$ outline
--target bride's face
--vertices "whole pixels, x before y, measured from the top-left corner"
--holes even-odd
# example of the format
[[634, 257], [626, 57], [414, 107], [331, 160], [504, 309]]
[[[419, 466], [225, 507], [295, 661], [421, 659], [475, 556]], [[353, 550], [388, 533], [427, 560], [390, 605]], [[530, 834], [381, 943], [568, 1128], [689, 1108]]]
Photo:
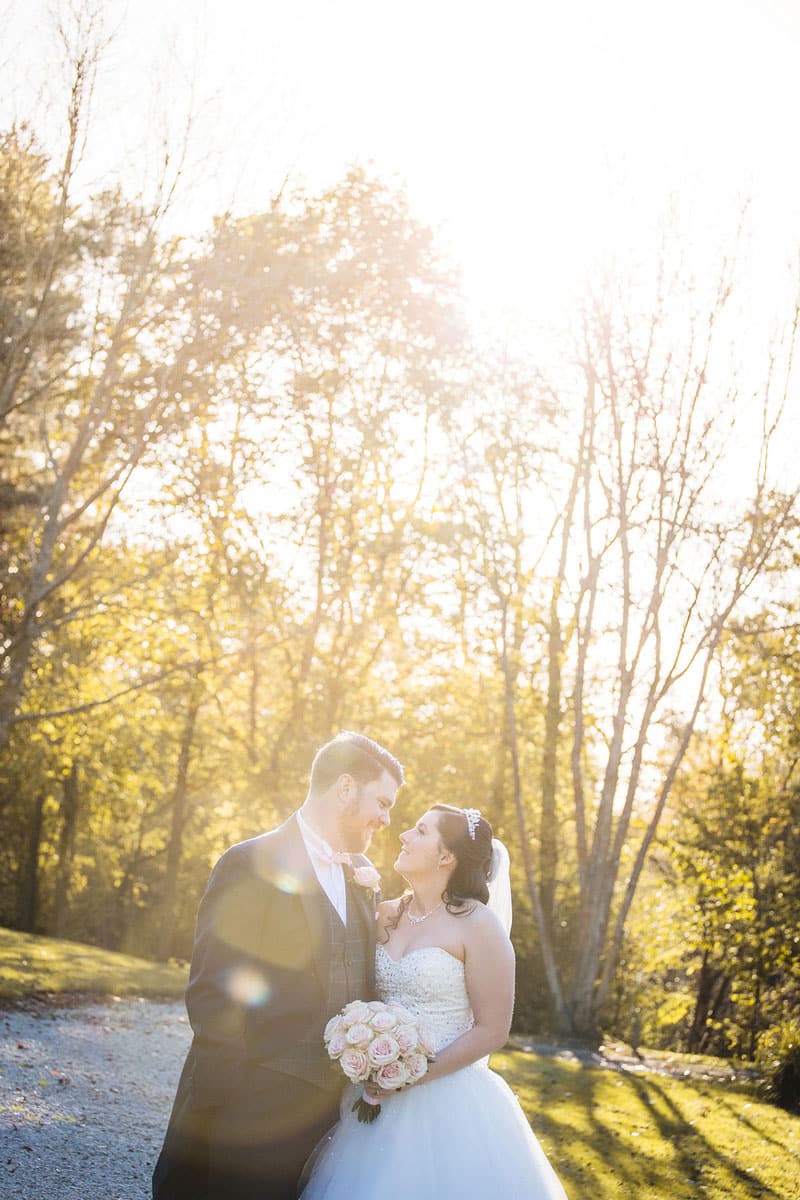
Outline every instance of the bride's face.
[[439, 871], [443, 867], [452, 865], [453, 857], [446, 849], [440, 839], [437, 814], [430, 810], [419, 818], [413, 827], [400, 835], [401, 850], [394, 864], [395, 868], [404, 877], [411, 875], [416, 877]]

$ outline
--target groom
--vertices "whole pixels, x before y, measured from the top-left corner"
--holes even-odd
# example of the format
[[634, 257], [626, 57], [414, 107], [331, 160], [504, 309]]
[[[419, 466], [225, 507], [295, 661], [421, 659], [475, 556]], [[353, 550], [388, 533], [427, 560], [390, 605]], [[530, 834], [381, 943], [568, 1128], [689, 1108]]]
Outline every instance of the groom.
[[325, 1053], [322, 1034], [327, 1020], [352, 999], [371, 997], [374, 983], [376, 875], [363, 855], [374, 833], [388, 824], [398, 789], [404, 781], [403, 767], [387, 750], [363, 735], [344, 731], [320, 749], [314, 758], [306, 802], [280, 828], [229, 848], [214, 868], [199, 910], [186, 1002], [194, 1037], [180, 1080], [164, 1144], [153, 1175], [153, 1200], [294, 1200], [302, 1165], [325, 1131], [337, 1120], [342, 1078]]

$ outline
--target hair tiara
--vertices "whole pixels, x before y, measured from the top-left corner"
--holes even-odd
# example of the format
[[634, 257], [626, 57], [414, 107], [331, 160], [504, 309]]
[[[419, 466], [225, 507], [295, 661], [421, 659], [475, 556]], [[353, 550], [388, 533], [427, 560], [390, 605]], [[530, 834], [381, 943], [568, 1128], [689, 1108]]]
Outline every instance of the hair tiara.
[[471, 840], [475, 841], [477, 827], [481, 819], [481, 812], [477, 809], [470, 808], [462, 810], [467, 822], [469, 836]]

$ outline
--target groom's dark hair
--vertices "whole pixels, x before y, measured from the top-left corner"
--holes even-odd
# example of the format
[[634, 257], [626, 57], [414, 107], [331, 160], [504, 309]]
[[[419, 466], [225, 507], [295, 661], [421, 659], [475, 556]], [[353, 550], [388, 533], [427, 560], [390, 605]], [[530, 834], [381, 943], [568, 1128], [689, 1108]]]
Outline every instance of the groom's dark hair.
[[404, 782], [404, 767], [391, 753], [378, 743], [364, 735], [348, 731], [341, 731], [336, 737], [321, 747], [317, 752], [312, 763], [310, 779], [310, 793], [318, 795], [328, 790], [342, 774], [349, 774], [359, 783], [366, 783], [378, 778], [385, 769], [401, 787]]

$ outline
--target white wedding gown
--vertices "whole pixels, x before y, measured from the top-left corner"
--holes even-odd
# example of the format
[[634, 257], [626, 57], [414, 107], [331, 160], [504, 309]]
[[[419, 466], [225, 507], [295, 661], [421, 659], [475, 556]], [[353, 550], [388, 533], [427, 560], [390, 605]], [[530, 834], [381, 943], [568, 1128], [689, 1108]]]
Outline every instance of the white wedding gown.
[[[342, 1104], [340, 1120], [315, 1151], [306, 1169], [302, 1200], [566, 1200], [565, 1193], [529, 1125], [520, 1104], [504, 1080], [491, 1070], [485, 1059], [443, 1077], [389, 1096], [382, 1104], [381, 1113], [372, 1124], [359, 1123], [351, 1107], [361, 1088], [347, 1088]], [[378, 998], [400, 1002], [424, 1020], [432, 1030], [437, 1051], [443, 1048], [472, 1026], [473, 1020], [466, 989], [463, 963], [440, 947], [424, 947], [410, 952], [396, 962], [380, 944], [376, 953], [376, 981]]]

